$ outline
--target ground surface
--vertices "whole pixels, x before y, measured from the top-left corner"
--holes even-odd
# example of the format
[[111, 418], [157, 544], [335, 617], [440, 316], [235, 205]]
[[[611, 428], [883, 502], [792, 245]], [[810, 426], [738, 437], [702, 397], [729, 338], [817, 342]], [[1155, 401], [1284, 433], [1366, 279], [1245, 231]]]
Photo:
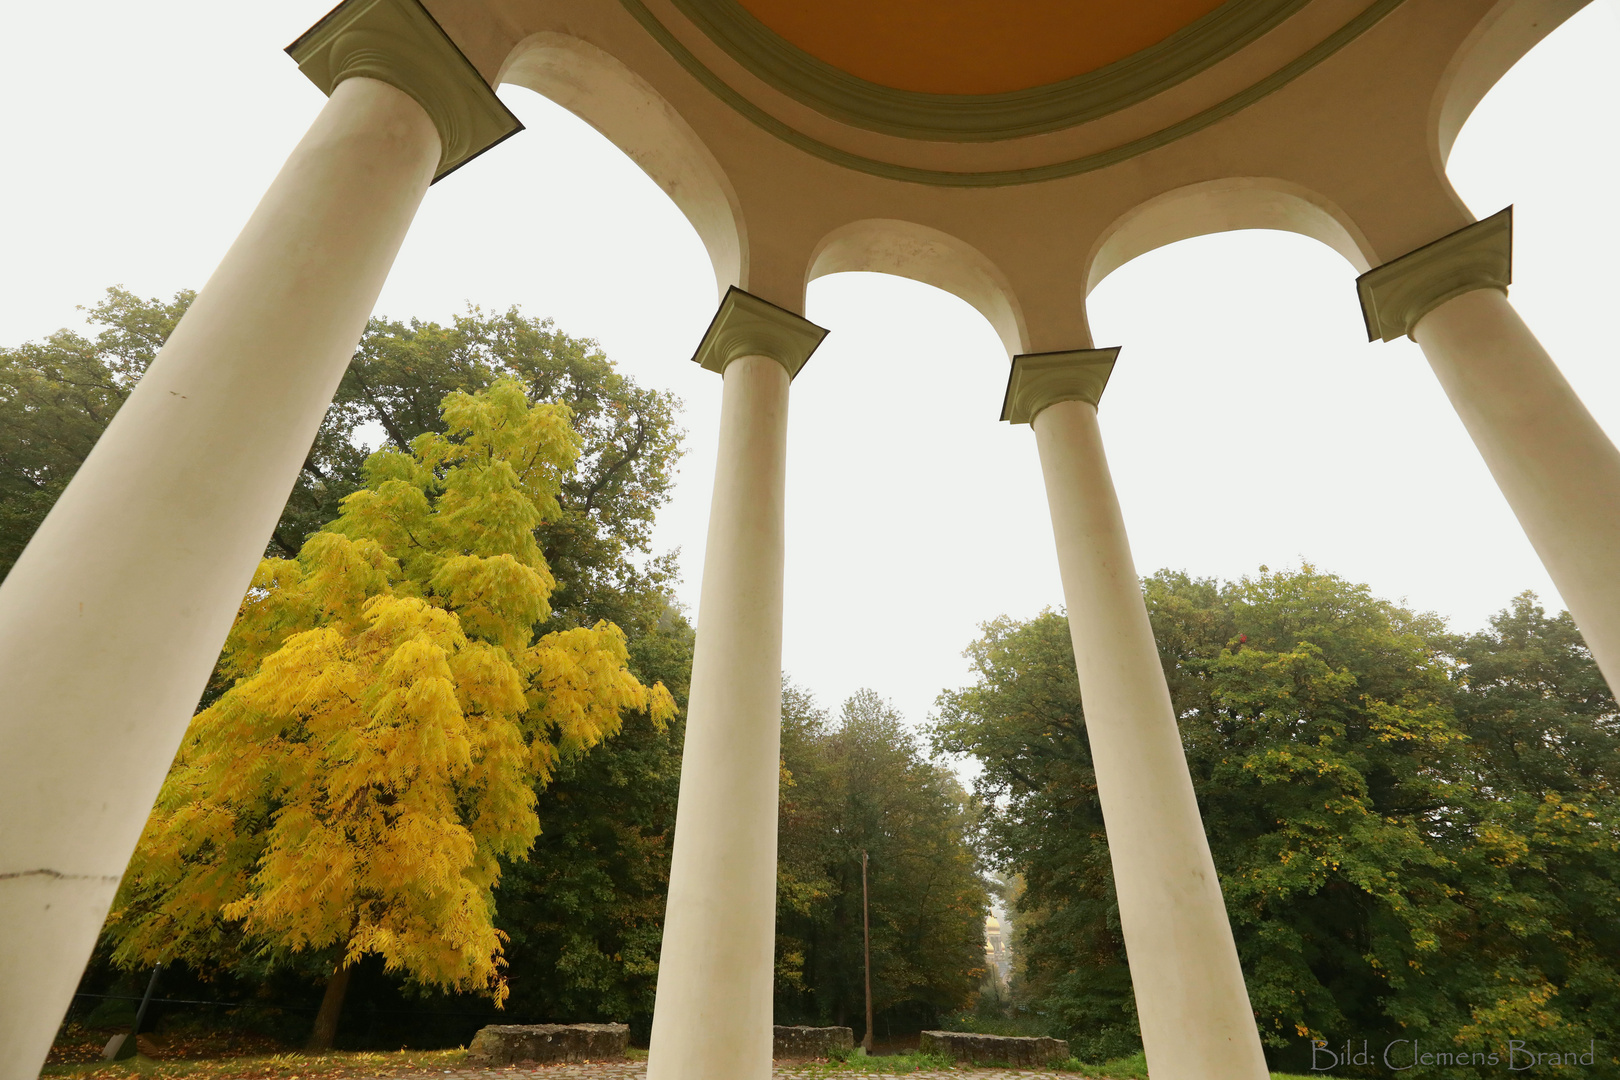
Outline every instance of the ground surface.
[[[873, 1080], [903, 1076], [910, 1080], [1035, 1080], [1079, 1080], [1081, 1073], [962, 1067], [948, 1069], [896, 1072], [874, 1071], [874, 1063], [869, 1062], [864, 1069], [846, 1071], [827, 1063], [776, 1064], [771, 1075], [778, 1080], [811, 1080], [815, 1078], [841, 1076], [869, 1078]], [[447, 1080], [517, 1080], [522, 1077], [537, 1080], [638, 1080], [646, 1075], [646, 1064], [643, 1060], [616, 1063], [567, 1064], [529, 1068], [447, 1070], [437, 1075]]]
[[[290, 1080], [313, 1080], [317, 1077], [357, 1077], [418, 1078], [422, 1080], [641, 1080], [646, 1074], [646, 1061], [634, 1061], [478, 1068], [467, 1067], [439, 1068], [380, 1063], [376, 1069], [343, 1067], [332, 1069], [299, 1067], [292, 1055], [280, 1055], [272, 1059], [241, 1059], [237, 1062], [182, 1063], [145, 1062], [134, 1066], [124, 1063], [72, 1069], [51, 1068], [45, 1076], [69, 1076], [95, 1080], [130, 1077], [190, 1077], [226, 1080], [286, 1077]], [[904, 1077], [915, 1080], [1082, 1080], [1083, 1073], [963, 1067], [885, 1072], [876, 1061], [869, 1061], [862, 1070], [848, 1070], [826, 1063], [778, 1064], [773, 1070], [773, 1080], [818, 1080], [837, 1076], [875, 1080]]]
[[[397, 1052], [393, 1053], [336, 1053], [306, 1056], [292, 1053], [205, 1060], [140, 1060], [136, 1062], [80, 1062], [49, 1065], [44, 1074], [45, 1080], [641, 1080], [647, 1074], [644, 1050], [622, 1061], [482, 1068], [466, 1064], [462, 1051]], [[904, 1056], [890, 1059], [879, 1057], [843, 1064], [820, 1061], [775, 1063], [773, 1080], [831, 1080], [835, 1077], [851, 1080], [886, 1080], [890, 1077], [925, 1080], [1083, 1080], [1085, 1073], [960, 1066], [952, 1068], [921, 1066]]]
[[[646, 1075], [646, 1050], [632, 1049], [628, 1060], [604, 1062], [486, 1068], [468, 1064], [464, 1049], [384, 1052], [272, 1053], [220, 1050], [209, 1045], [209, 1038], [225, 1041], [222, 1036], [165, 1039], [160, 1035], [153, 1040], [141, 1039], [143, 1056], [132, 1063], [52, 1059], [41, 1080], [642, 1080]], [[1141, 1054], [1100, 1065], [1081, 1065], [1073, 1070], [1024, 1070], [990, 1066], [948, 1065], [941, 1059], [912, 1053], [849, 1059], [847, 1063], [820, 1061], [774, 1063], [773, 1080], [1044, 1080], [1149, 1080]], [[1308, 1078], [1273, 1073], [1270, 1080], [1304, 1080]]]

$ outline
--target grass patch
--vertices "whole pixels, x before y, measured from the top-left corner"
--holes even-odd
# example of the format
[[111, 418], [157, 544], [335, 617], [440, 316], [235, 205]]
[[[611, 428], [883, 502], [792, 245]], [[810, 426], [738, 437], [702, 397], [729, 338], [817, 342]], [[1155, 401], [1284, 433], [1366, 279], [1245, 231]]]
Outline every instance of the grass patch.
[[1107, 1080], [1149, 1080], [1145, 1057], [1142, 1051], [1129, 1057], [1115, 1059], [1100, 1065], [1084, 1065], [1073, 1061], [1073, 1067], [1089, 1076]]
[[77, 1080], [209, 1080], [215, 1078], [237, 1080], [302, 1080], [317, 1077], [327, 1080], [344, 1080], [348, 1078], [401, 1076], [428, 1069], [460, 1068], [466, 1064], [465, 1049], [381, 1052], [376, 1051], [311, 1053], [288, 1052], [268, 1055], [198, 1060], [176, 1060], [158, 1061], [142, 1057], [130, 1061], [48, 1065], [41, 1071], [41, 1077]]
[[817, 1061], [794, 1067], [795, 1076], [818, 1076], [840, 1074], [906, 1074], [914, 1072], [948, 1070], [956, 1066], [948, 1056], [912, 1051], [899, 1055], [868, 1056], [858, 1050], [841, 1060]]
[[[1083, 1064], [1073, 1059], [1062, 1063], [1054, 1063], [1053, 1069], [1077, 1072], [1088, 1078], [1100, 1080], [1150, 1080], [1144, 1054], [1139, 1052], [1129, 1057], [1115, 1059], [1099, 1065]], [[1312, 1078], [1292, 1074], [1270, 1073], [1270, 1080], [1312, 1080]]]

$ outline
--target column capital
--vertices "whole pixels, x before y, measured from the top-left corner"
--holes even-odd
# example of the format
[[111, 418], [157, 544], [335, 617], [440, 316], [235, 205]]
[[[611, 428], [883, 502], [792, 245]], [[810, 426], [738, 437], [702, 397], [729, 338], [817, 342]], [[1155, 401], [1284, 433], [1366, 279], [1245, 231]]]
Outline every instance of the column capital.
[[416, 100], [434, 123], [441, 139], [441, 156], [434, 182], [524, 128], [419, 0], [344, 0], [284, 50], [298, 63], [300, 70], [328, 96], [347, 77], [368, 77], [390, 84]]
[[790, 379], [796, 375], [829, 332], [794, 313], [733, 286], [728, 289], [692, 359], [705, 369], [722, 373], [732, 361], [747, 356], [763, 356], [778, 361], [787, 371]]
[[1438, 306], [1462, 294], [1484, 288], [1495, 288], [1505, 293], [1511, 281], [1512, 243], [1512, 206], [1366, 272], [1356, 280], [1370, 341], [1390, 341], [1410, 335], [1417, 322]]
[[1031, 423], [1037, 414], [1048, 406], [1064, 401], [1081, 400], [1097, 406], [1121, 348], [1113, 348], [1074, 350], [1018, 355], [1014, 357], [1003, 404], [1001, 419], [1011, 423]]

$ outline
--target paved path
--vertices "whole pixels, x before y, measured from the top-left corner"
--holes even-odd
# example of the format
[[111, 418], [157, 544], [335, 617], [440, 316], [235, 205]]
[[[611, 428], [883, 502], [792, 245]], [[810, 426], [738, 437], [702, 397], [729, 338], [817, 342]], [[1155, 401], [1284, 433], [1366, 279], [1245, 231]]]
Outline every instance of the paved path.
[[[418, 1074], [421, 1078], [441, 1077], [445, 1080], [645, 1080], [647, 1064], [643, 1061], [604, 1063], [575, 1063], [555, 1065], [477, 1069], [466, 1068], [437, 1072], [424, 1070]], [[815, 1080], [846, 1077], [850, 1080], [1081, 1080], [1074, 1073], [1061, 1074], [1046, 1070], [1025, 1070], [986, 1068], [898, 1073], [859, 1071], [833, 1071], [818, 1065], [801, 1066], [778, 1064], [772, 1070], [773, 1080]]]

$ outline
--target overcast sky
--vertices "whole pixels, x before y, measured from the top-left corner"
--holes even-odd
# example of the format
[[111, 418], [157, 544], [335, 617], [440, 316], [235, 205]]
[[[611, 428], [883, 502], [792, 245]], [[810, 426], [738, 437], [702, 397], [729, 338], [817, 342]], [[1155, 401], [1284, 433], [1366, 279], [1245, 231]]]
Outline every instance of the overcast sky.
[[[1366, 344], [1349, 264], [1314, 241], [1283, 233], [1247, 232], [1191, 240], [1141, 257], [1106, 280], [1090, 299], [1097, 344], [1125, 347], [1100, 411], [1110, 462], [1141, 573], [1168, 567], [1225, 579], [1306, 560], [1474, 630], [1524, 588], [1560, 607], [1557, 595], [1414, 344]], [[807, 315], [833, 332], [793, 386], [789, 481], [785, 669], [829, 706], [869, 685], [920, 722], [940, 690], [968, 677], [961, 653], [981, 622], [1004, 613], [1024, 617], [1063, 603], [1032, 434], [997, 422], [1007, 358], [991, 328], [962, 301], [914, 282], [863, 274], [826, 277], [810, 287]], [[77, 310], [115, 282], [151, 297], [202, 285], [324, 99], [280, 50], [325, 11], [327, 0], [250, 4], [200, 0], [12, 5], [0, 82], [10, 154], [0, 178], [0, 342], [14, 344], [82, 323]], [[657, 187], [583, 122], [525, 89], [500, 90], [529, 130], [431, 190], [377, 308], [382, 315], [444, 320], [470, 303], [550, 316], [568, 333], [595, 338], [638, 382], [671, 390], [683, 400], [688, 452], [656, 543], [682, 551], [681, 597], [695, 616], [714, 457], [720, 381], [688, 360], [715, 308], [714, 281], [698, 238]], [[1620, 101], [1620, 0], [1597, 0], [1525, 59], [1487, 98], [1460, 137], [1449, 167], [1454, 184], [1480, 217], [1515, 203], [1515, 303], [1611, 436], [1620, 433], [1620, 368], [1612, 323], [1620, 281], [1616, 130]]]

